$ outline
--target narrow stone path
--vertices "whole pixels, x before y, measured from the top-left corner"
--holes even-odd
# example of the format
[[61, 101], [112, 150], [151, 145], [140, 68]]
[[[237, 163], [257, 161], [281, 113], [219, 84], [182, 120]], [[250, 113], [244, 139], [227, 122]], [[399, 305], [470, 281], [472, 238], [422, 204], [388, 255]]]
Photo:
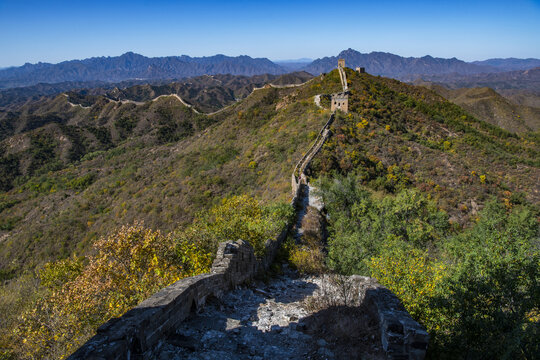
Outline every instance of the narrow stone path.
[[320, 103], [321, 99], [321, 95], [319, 94], [320, 95], [315, 95], [314, 100], [315, 105], [320, 108], [323, 108]]
[[[294, 196], [297, 196], [296, 209], [296, 218], [294, 230], [294, 238], [298, 243], [304, 232], [302, 225], [304, 219], [308, 212], [308, 206], [314, 206], [319, 212], [324, 206], [323, 201], [316, 193], [316, 188], [309, 183], [305, 170], [309, 167], [310, 163], [320, 150], [330, 134], [329, 128], [333, 121], [334, 115], [333, 113], [330, 118], [320, 131], [319, 134], [314, 143], [302, 159], [297, 164], [292, 174], [293, 184], [293, 190]], [[297, 188], [299, 192], [295, 192]]]
[[345, 70], [342, 67], [338, 66], [339, 76], [340, 74], [340, 79], [342, 84], [343, 92], [347, 92], [348, 91], [348, 87]]
[[[353, 317], [347, 324], [340, 324], [340, 316], [326, 310], [321, 312], [312, 303], [324, 293], [325, 283], [321, 277], [300, 277], [294, 272], [285, 267], [283, 276], [271, 280], [268, 284], [256, 283], [251, 287], [238, 289], [225, 294], [220, 300], [210, 299], [200, 313], [194, 313], [179, 326], [175, 333], [170, 335], [159, 344], [155, 352], [155, 358], [162, 360], [190, 359], [194, 360], [211, 359], [227, 360], [238, 359], [356, 359], [361, 352], [366, 359], [384, 359], [376, 328], [370, 322], [376, 323], [376, 319], [371, 319], [365, 314], [349, 314], [343, 308], [341, 316]], [[332, 327], [336, 325], [343, 326], [349, 338]], [[356, 340], [356, 344], [346, 344], [352, 335]], [[353, 353], [344, 349], [343, 345], [354, 349]], [[358, 331], [358, 324], [367, 331]], [[340, 344], [337, 338], [345, 340], [345, 344]], [[351, 321], [355, 329], [350, 329]]]
[[319, 211], [323, 210], [324, 204], [322, 199], [318, 194], [318, 189], [310, 184], [308, 182], [308, 205], [315, 208]]

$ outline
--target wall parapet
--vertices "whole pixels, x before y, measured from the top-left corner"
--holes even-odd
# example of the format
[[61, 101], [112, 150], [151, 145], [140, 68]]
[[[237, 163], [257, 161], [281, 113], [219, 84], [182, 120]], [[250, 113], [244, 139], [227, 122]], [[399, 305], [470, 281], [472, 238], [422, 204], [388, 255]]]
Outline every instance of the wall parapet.
[[[152, 357], [152, 352], [161, 339], [173, 330], [195, 310], [201, 307], [209, 296], [219, 297], [224, 293], [244, 283], [248, 283], [260, 272], [267, 271], [287, 233], [285, 228], [278, 237], [267, 241], [265, 255], [259, 259], [255, 257], [253, 247], [248, 243], [241, 240], [220, 243], [210, 273], [195, 276], [183, 279], [161, 290], [119, 318], [112, 319], [98, 328], [97, 334], [70, 356], [70, 360], [147, 359]], [[400, 301], [391, 291], [377, 283], [376, 279], [352, 275], [352, 279], [365, 286], [359, 286], [359, 297], [370, 306], [371, 311], [375, 314], [379, 324], [381, 342], [389, 360], [424, 360], [429, 340], [429, 336], [426, 330], [410, 316]]]
[[151, 351], [161, 338], [189, 316], [191, 311], [201, 307], [209, 296], [214, 296], [218, 297], [241, 284], [251, 281], [258, 272], [263, 272], [268, 269], [288, 231], [287, 225], [276, 239], [269, 239], [266, 243], [264, 255], [261, 259], [256, 259], [252, 246], [243, 240], [231, 241], [220, 243], [210, 273], [184, 278], [161, 290], [142, 302], [119, 318], [111, 319], [97, 329], [97, 334], [90, 339], [67, 359], [74, 360], [91, 359], [95, 360], [124, 359], [148, 359]]
[[302, 183], [307, 184], [304, 171], [308, 168], [315, 155], [318, 153], [330, 135], [330, 131], [329, 129], [334, 120], [334, 113], [332, 113], [329, 118], [329, 119], [322, 128], [319, 133], [313, 144], [296, 165], [293, 171], [291, 179], [292, 194], [293, 196], [292, 205], [295, 206], [300, 196], [301, 186]]
[[375, 281], [362, 294], [365, 302], [370, 305], [376, 314], [379, 323], [382, 346], [389, 360], [423, 360], [425, 357], [430, 337], [426, 329], [413, 319], [406, 310], [397, 296], [388, 289], [376, 282], [376, 278], [371, 280]]

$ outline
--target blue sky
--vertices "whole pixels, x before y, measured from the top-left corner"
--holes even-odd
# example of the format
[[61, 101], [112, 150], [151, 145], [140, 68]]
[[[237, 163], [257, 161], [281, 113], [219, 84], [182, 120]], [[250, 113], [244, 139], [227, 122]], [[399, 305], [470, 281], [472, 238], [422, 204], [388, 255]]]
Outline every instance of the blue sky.
[[207, 56], [219, 53], [233, 56], [245, 54], [255, 57], [267, 57], [273, 60], [306, 57], [315, 58], [334, 55], [349, 47], [363, 52], [384, 51], [404, 56], [419, 56], [456, 57], [467, 61], [498, 57], [540, 57], [540, 0], [470, 1], [406, 1], [384, 0], [362, 1], [314, 1], [277, 0], [265, 2], [233, 0], [225, 1], [176, 1], [118, 0], [68, 1], [0, 0], [0, 67], [21, 65], [27, 62], [54, 62], [98, 56], [116, 56], [130, 50], [147, 56], [182, 55]]

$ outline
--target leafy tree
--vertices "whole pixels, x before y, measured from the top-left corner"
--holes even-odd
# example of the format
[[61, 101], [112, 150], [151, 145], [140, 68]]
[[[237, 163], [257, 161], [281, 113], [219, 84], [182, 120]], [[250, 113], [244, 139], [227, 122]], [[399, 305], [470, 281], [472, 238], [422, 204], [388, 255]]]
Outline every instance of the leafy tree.
[[177, 261], [174, 250], [175, 243], [172, 238], [150, 230], [137, 223], [131, 226], [125, 226], [107, 237], [96, 242], [94, 246], [95, 254], [87, 258], [88, 264], [83, 268], [80, 260], [74, 258], [47, 264], [40, 273], [41, 284], [49, 290], [32, 309], [23, 314], [20, 326], [14, 330], [13, 339], [21, 357], [26, 358], [63, 358], [76, 348], [80, 343], [90, 336], [93, 328], [113, 317], [119, 316], [142, 300], [158, 290], [191, 273], [183, 273], [181, 263]]
[[330, 231], [328, 263], [336, 271], [349, 274], [353, 273], [368, 274], [375, 277], [399, 297], [413, 317], [425, 325], [432, 336], [429, 352], [430, 358], [443, 359], [534, 359], [540, 351], [538, 339], [540, 316], [540, 245], [538, 215], [537, 210], [528, 206], [494, 200], [487, 202], [478, 219], [471, 227], [459, 233], [450, 232], [447, 215], [437, 209], [434, 203], [416, 191], [403, 190], [394, 195], [374, 194], [365, 190], [356, 176], [322, 178], [319, 185], [329, 213]]
[[446, 281], [448, 269], [444, 263], [429, 256], [428, 252], [416, 248], [399, 240], [392, 240], [385, 243], [379, 255], [368, 260], [368, 265], [371, 275], [394, 292], [397, 297], [403, 302], [411, 316], [421, 322], [431, 331], [438, 331], [445, 327], [446, 322], [444, 315], [439, 308], [432, 306], [432, 300], [439, 296], [443, 296], [449, 290]]
[[441, 334], [441, 343], [445, 344], [445, 349], [459, 349], [464, 357], [477, 358], [533, 359], [540, 351], [538, 340], [540, 313], [540, 258], [538, 230], [538, 223], [535, 213], [525, 206], [518, 206], [508, 212], [505, 205], [493, 200], [487, 203], [476, 226], [451, 239], [446, 245], [446, 252], [454, 264], [454, 273], [449, 282], [449, 295], [440, 299], [437, 306], [441, 307], [452, 321], [446, 333]]

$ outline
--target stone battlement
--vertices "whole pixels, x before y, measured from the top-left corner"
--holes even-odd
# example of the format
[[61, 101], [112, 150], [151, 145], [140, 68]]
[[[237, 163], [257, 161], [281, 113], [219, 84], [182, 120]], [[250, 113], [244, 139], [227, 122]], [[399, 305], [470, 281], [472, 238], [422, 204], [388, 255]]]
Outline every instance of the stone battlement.
[[[93, 359], [151, 359], [158, 343], [175, 330], [190, 314], [203, 306], [208, 298], [212, 296], [219, 297], [242, 284], [249, 283], [259, 271], [265, 271], [269, 266], [276, 252], [286, 235], [286, 228], [277, 239], [267, 242], [267, 255], [262, 259], [257, 259], [250, 244], [241, 240], [221, 243], [210, 273], [183, 279], [161, 290], [119, 318], [110, 320], [99, 328], [96, 335], [68, 358], [72, 360]], [[351, 276], [352, 280], [358, 283], [359, 298], [364, 299], [378, 321], [381, 343], [388, 359], [401, 359], [420, 360], [425, 357], [429, 336], [425, 329], [410, 317], [397, 297], [387, 289], [377, 283], [375, 279], [357, 276]]]
[[219, 297], [224, 293], [242, 284], [249, 283], [257, 273], [266, 271], [270, 265], [278, 249], [285, 237], [288, 229], [284, 229], [277, 238], [267, 241], [265, 255], [260, 259], [256, 259], [252, 246], [243, 240], [225, 242], [220, 244], [210, 273], [182, 279], [158, 292], [119, 318], [112, 319], [98, 328], [97, 334], [88, 341], [68, 358], [73, 360], [94, 359], [150, 359], [153, 348], [163, 336], [173, 330], [193, 311], [201, 307], [209, 296]]

